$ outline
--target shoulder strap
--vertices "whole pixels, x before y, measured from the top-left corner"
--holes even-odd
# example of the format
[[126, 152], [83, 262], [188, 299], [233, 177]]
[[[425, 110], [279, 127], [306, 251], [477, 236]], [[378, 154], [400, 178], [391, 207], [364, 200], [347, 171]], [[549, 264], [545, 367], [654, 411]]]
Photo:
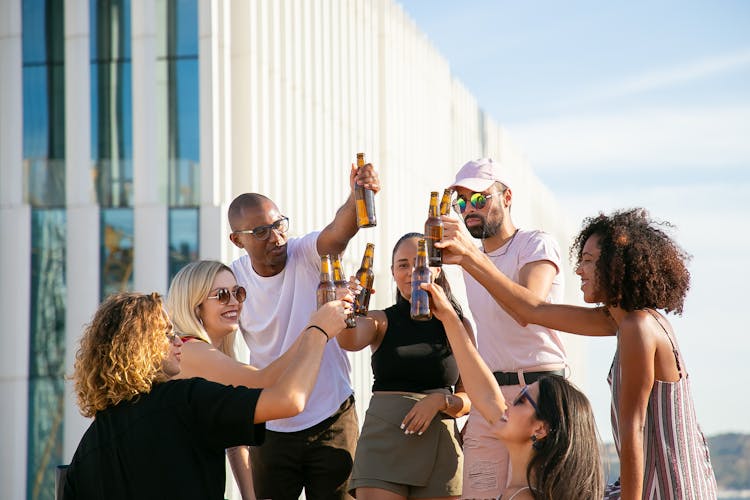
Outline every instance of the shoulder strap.
[[681, 367], [680, 360], [680, 355], [675, 343], [674, 342], [665, 326], [662, 323], [660, 319], [658, 314], [654, 311], [650, 309], [646, 309], [651, 315], [662, 329], [666, 335], [671, 345], [673, 353], [675, 357], [676, 367], [681, 379], [683, 375]]

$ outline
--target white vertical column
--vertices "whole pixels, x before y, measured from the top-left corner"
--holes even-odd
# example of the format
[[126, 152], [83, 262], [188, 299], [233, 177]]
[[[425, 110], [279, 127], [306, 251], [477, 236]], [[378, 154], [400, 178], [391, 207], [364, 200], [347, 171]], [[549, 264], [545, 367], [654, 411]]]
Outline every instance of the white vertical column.
[[[100, 274], [99, 251], [99, 215], [92, 172], [91, 148], [89, 22], [89, 0], [68, 0], [65, 4], [65, 68], [66, 148], [66, 198], [67, 202], [66, 273], [66, 315], [65, 374], [72, 373], [74, 359], [83, 325], [89, 322], [99, 302], [99, 278]], [[64, 461], [69, 462], [89, 421], [80, 414], [76, 401], [72, 381], [66, 381], [65, 394], [64, 441]]]
[[222, 77], [221, 70], [223, 66], [220, 54], [223, 50], [220, 27], [221, 13], [224, 7], [222, 3], [217, 1], [198, 2], [199, 111], [200, 121], [200, 171], [199, 253], [201, 259], [222, 259], [223, 240], [226, 236], [225, 224], [221, 216], [223, 198], [221, 194], [222, 183], [221, 168], [222, 162], [220, 156], [222, 152], [220, 131], [222, 106], [220, 101], [221, 93], [216, 91], [220, 89]]
[[134, 219], [134, 282], [136, 290], [146, 292], [157, 291], [165, 294], [168, 284], [168, 216], [166, 203], [167, 181], [167, 167], [158, 163], [157, 138], [158, 132], [154, 130], [155, 124], [166, 123], [165, 119], [159, 119], [157, 108], [156, 46], [156, 7], [154, 2], [134, 1], [131, 8], [133, 135]]
[[30, 208], [23, 200], [23, 126], [21, 0], [0, 2], [0, 74], [3, 80], [0, 88], [0, 207], [0, 283], [3, 298], [0, 302], [0, 312], [6, 333], [0, 353], [0, 401], [5, 402], [0, 409], [0, 464], [0, 498], [24, 498], [26, 493], [27, 433], [28, 386], [30, 327], [29, 321], [30, 299], [30, 223], [31, 219]]

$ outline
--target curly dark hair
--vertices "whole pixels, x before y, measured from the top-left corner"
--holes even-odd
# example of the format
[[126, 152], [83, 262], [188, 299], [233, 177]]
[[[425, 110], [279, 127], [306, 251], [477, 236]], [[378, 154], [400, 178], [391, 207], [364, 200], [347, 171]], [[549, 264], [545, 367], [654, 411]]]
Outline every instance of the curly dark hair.
[[603, 214], [583, 220], [583, 228], [576, 238], [571, 249], [571, 257], [575, 256], [577, 266], [581, 264], [583, 247], [591, 235], [598, 235], [600, 254], [596, 266], [596, 288], [603, 296], [604, 305], [620, 307], [627, 312], [646, 308], [661, 309], [682, 314], [684, 300], [690, 285], [690, 274], [685, 265], [692, 258], [659, 227], [673, 228], [669, 222], [654, 222], [643, 207], [613, 212], [609, 217]]

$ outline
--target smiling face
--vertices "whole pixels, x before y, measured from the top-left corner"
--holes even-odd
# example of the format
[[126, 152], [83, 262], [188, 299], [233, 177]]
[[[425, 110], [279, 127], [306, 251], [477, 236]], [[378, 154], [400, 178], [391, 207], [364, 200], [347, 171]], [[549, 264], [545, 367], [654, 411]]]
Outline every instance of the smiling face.
[[601, 252], [599, 244], [599, 236], [593, 233], [586, 241], [581, 252], [581, 259], [575, 271], [581, 279], [581, 289], [583, 293], [584, 301], [588, 303], [596, 303], [603, 302], [604, 298], [599, 290], [598, 281], [597, 265]]
[[[411, 288], [412, 274], [416, 262], [418, 237], [407, 238], [399, 243], [393, 254], [393, 260], [391, 268], [392, 274], [399, 292], [404, 299], [410, 302], [411, 294]], [[433, 282], [440, 272], [440, 268], [431, 267]]]
[[225, 289], [235, 292], [238, 287], [236, 279], [230, 271], [222, 270], [216, 276], [207, 297], [198, 305], [197, 314], [201, 321], [206, 332], [213, 343], [218, 344], [224, 337], [237, 329], [239, 316], [243, 305], [238, 302], [235, 293], [231, 294], [228, 304], [223, 304], [216, 298], [208, 297], [216, 297], [219, 289]]
[[271, 200], [263, 199], [257, 205], [246, 207], [242, 210], [230, 221], [233, 231], [230, 235], [230, 239], [236, 246], [245, 250], [251, 259], [253, 268], [260, 276], [272, 276], [281, 272], [285, 267], [287, 256], [287, 233], [277, 230], [269, 230], [266, 239], [260, 239], [254, 234], [244, 234], [237, 231], [251, 230], [270, 225], [284, 218], [277, 207]]

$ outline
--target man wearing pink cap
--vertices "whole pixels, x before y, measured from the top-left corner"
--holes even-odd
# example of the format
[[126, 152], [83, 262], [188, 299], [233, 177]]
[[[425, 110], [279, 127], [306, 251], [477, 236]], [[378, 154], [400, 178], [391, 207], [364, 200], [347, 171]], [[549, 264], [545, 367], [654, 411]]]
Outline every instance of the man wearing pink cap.
[[[452, 186], [457, 195], [453, 205], [472, 237], [482, 240], [478, 248], [461, 227], [457, 219], [444, 217], [443, 260], [442, 262], [462, 265], [469, 304], [476, 325], [478, 350], [494, 374], [507, 400], [512, 401], [522, 387], [547, 374], [564, 375], [566, 364], [564, 347], [556, 331], [533, 324], [521, 326], [475, 278], [484, 266], [494, 265], [507, 276], [547, 301], [560, 303], [563, 292], [560, 247], [551, 236], [541, 231], [518, 229], [510, 218], [513, 194], [507, 179], [507, 168], [489, 159], [480, 159], [467, 163], [460, 169]], [[510, 464], [505, 446], [493, 436], [488, 424], [480, 414], [471, 412], [464, 434], [464, 471], [463, 498], [497, 498], [505, 488], [509, 477]]]

